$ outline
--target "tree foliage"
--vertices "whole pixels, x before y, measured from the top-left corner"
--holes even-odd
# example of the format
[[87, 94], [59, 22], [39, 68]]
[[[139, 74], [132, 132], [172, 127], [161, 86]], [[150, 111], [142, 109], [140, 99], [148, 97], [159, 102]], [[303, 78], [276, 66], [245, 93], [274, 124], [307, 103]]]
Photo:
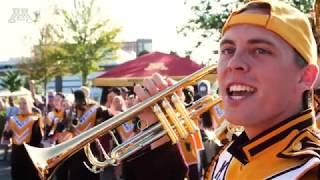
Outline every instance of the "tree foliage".
[[85, 1], [78, 0], [74, 0], [74, 6], [73, 11], [68, 11], [64, 9], [56, 8], [56, 14], [63, 19], [63, 23], [57, 26], [56, 28], [58, 36], [62, 38], [62, 47], [66, 53], [66, 60], [69, 68], [72, 73], [80, 73], [82, 77], [82, 84], [87, 86], [87, 76], [92, 72], [98, 70], [98, 64], [107, 54], [111, 54], [115, 51], [120, 48], [120, 43], [115, 40], [120, 30], [119, 28], [114, 28], [108, 27], [109, 23], [109, 19], [99, 20], [94, 19], [99, 10], [95, 8], [95, 1], [93, 0], [86, 4]]
[[7, 71], [4, 76], [0, 78], [1, 82], [0, 81], [0, 86], [4, 87], [3, 88], [7, 89], [11, 92], [18, 91], [23, 85], [24, 81], [22, 77], [19, 72], [15, 71]]
[[46, 86], [49, 81], [56, 76], [61, 75], [68, 73], [68, 69], [66, 67], [64, 59], [66, 54], [63, 48], [63, 44], [58, 44], [54, 36], [54, 30], [52, 25], [46, 24], [40, 31], [40, 38], [37, 45], [34, 46], [32, 50], [32, 56], [29, 58], [22, 58], [17, 66], [23, 74], [27, 76], [29, 80], [30, 79], [35, 80], [43, 84], [44, 91], [46, 90]]
[[[218, 41], [220, 38], [220, 31], [223, 25], [231, 11], [237, 8], [249, 0], [202, 0], [198, 3], [194, 4], [190, 4], [195, 1], [186, 0], [186, 5], [191, 7], [192, 14], [187, 23], [182, 26], [178, 28], [177, 32], [185, 37], [194, 36], [199, 36], [198, 41], [194, 45], [192, 50], [186, 50], [186, 54], [191, 54], [193, 50], [203, 46], [203, 42], [209, 38], [213, 41]], [[309, 13], [312, 9], [314, 0], [282, 0], [287, 2], [301, 10], [302, 12]], [[212, 49], [212, 52], [217, 51], [214, 49]]]

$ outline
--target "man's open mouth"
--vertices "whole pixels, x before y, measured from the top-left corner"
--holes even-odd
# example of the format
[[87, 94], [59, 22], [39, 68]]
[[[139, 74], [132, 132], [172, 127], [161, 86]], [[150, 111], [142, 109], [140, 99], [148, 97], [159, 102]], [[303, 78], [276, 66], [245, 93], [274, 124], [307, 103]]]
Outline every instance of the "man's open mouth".
[[241, 84], [231, 84], [227, 89], [227, 93], [230, 98], [235, 100], [239, 100], [244, 98], [250, 96], [256, 92], [256, 88], [247, 85]]

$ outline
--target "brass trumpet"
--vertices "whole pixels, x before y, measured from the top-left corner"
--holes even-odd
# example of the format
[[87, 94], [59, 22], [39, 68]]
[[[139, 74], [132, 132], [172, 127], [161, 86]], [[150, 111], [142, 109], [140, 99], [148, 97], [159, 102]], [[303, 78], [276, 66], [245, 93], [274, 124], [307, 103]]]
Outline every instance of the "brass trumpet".
[[[198, 131], [198, 127], [192, 119], [199, 119], [198, 117], [204, 112], [211, 108], [215, 104], [220, 103], [221, 99], [215, 99], [211, 96], [206, 96], [199, 100], [192, 106], [187, 109], [185, 108], [183, 103], [175, 93], [175, 92], [184, 87], [192, 84], [207, 75], [216, 73], [216, 65], [212, 65], [204, 68], [179, 81], [174, 85], [143, 101], [130, 108], [125, 112], [113, 117], [65, 142], [49, 148], [38, 148], [25, 144], [26, 149], [42, 179], [50, 179], [52, 175], [52, 170], [64, 160], [84, 148], [84, 150], [92, 167], [86, 166], [94, 172], [98, 172], [105, 167], [111, 165], [116, 165], [122, 160], [155, 141], [164, 135], [168, 135], [173, 143], [176, 143], [179, 139], [184, 138], [193, 133]], [[103, 161], [97, 159], [93, 154], [90, 148], [90, 143], [96, 142], [100, 144], [97, 139], [98, 138], [111, 132], [112, 130], [135, 117], [144, 110], [151, 107], [153, 110], [160, 122], [145, 129], [128, 140], [114, 148], [111, 152], [106, 153], [102, 146], [99, 148], [103, 155], [105, 160]]]

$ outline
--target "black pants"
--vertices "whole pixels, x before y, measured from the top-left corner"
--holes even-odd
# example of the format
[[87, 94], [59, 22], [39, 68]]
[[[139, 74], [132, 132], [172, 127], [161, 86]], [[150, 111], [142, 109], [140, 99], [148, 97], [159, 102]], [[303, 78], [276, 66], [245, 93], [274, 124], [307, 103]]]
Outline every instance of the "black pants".
[[83, 150], [81, 150], [70, 158], [70, 163], [69, 161], [70, 169], [69, 180], [99, 180], [100, 178], [100, 173], [96, 174], [88, 170], [85, 166], [83, 162], [87, 162], [88, 165], [90, 165], [88, 162], [87, 158]]
[[56, 177], [56, 180], [69, 180], [70, 165], [69, 161], [70, 163], [70, 159], [68, 159], [63, 162], [62, 163], [62, 164], [58, 166], [55, 173]]
[[123, 163], [123, 175], [125, 180], [183, 180], [186, 176], [187, 178], [188, 168], [177, 146], [178, 145], [173, 145], [169, 142], [153, 150], [147, 150], [143, 152], [139, 152], [135, 155], [136, 157], [129, 159]]
[[28, 155], [24, 145], [14, 145], [12, 146], [11, 161], [11, 174], [12, 180], [40, 180], [40, 178], [37, 171]]
[[202, 174], [200, 164], [196, 163], [198, 164], [195, 164], [189, 165], [189, 173], [188, 171], [189, 180], [200, 180], [202, 176]]

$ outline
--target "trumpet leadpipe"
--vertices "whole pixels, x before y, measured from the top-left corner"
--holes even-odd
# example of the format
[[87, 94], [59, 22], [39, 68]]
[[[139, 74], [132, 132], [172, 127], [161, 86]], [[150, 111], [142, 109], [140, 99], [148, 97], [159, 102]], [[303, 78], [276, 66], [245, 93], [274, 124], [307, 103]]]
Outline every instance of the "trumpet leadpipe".
[[111, 130], [114, 129], [129, 120], [133, 118], [147, 108], [153, 106], [162, 99], [172, 94], [180, 89], [185, 86], [192, 84], [211, 72], [215, 73], [216, 69], [216, 65], [212, 65], [204, 68], [182, 79], [172, 86], [171, 86], [151, 97], [150, 97], [128, 109], [128, 110], [113, 117], [84, 132], [69, 140], [53, 147], [47, 148], [41, 148], [33, 147], [29, 145], [25, 144], [26, 149], [30, 157], [41, 176], [44, 179], [48, 176], [49, 170], [53, 168], [64, 159], [68, 158], [85, 147], [88, 144], [94, 142], [98, 138], [106, 134]]

